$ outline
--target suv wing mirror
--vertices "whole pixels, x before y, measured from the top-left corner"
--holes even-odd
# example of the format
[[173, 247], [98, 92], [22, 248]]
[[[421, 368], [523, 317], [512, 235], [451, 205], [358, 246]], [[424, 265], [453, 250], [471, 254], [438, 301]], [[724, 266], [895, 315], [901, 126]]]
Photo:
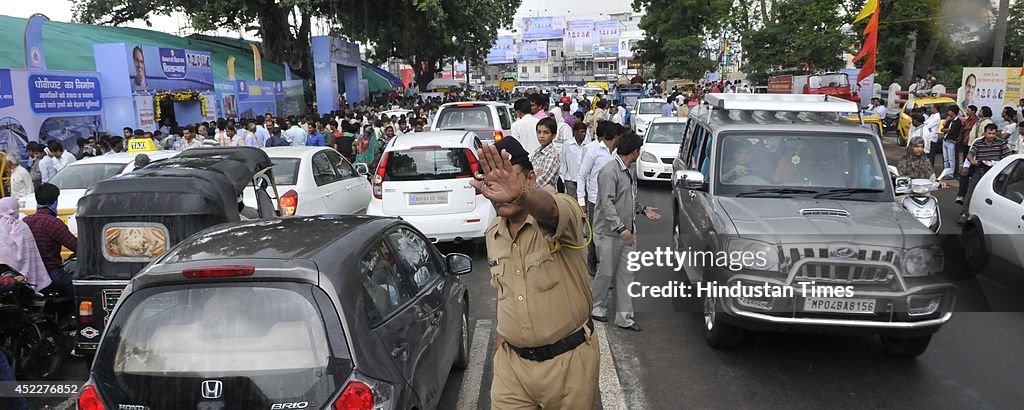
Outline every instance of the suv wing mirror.
[[674, 172], [672, 178], [673, 186], [680, 189], [697, 190], [704, 190], [705, 181], [703, 174], [698, 171], [686, 170], [679, 170]]
[[357, 163], [353, 165], [356, 173], [362, 176], [365, 176], [369, 174], [369, 169], [366, 163]]

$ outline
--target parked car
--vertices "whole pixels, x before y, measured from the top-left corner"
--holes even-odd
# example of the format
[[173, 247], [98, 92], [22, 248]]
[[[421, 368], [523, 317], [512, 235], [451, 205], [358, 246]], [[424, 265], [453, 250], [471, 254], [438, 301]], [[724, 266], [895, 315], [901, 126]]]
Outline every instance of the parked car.
[[672, 166], [683, 140], [687, 119], [676, 117], [659, 117], [653, 119], [644, 136], [644, 141], [641, 154], [636, 163], [638, 180], [670, 182], [673, 169]]
[[1024, 208], [1024, 154], [1017, 154], [1006, 158], [994, 164], [979, 181], [972, 195], [970, 206], [970, 217], [963, 227], [962, 239], [966, 260], [974, 272], [981, 271], [989, 264], [991, 257], [997, 257], [1019, 267], [1024, 267]]
[[[370, 184], [366, 177], [368, 170], [364, 164], [352, 164], [331, 147], [308, 147], [286, 146], [264, 148], [274, 164], [273, 172], [281, 199], [282, 216], [330, 214], [363, 214], [367, 208], [371, 194]], [[245, 191], [245, 203], [255, 203], [255, 195], [251, 187]]]
[[632, 110], [630, 125], [633, 131], [642, 136], [646, 131], [653, 119], [662, 116], [662, 106], [666, 103], [666, 99], [658, 98], [643, 98], [638, 100]]
[[443, 104], [439, 107], [431, 127], [431, 131], [451, 130], [472, 131], [483, 141], [492, 142], [511, 135], [511, 127], [515, 119], [514, 111], [510, 105], [501, 102], [485, 101], [474, 101]]
[[895, 356], [917, 356], [926, 350], [933, 333], [951, 318], [957, 288], [942, 277], [943, 255], [935, 234], [895, 203], [892, 182], [888, 176], [880, 138], [871, 129], [843, 118], [840, 113], [857, 111], [856, 103], [818, 95], [794, 95], [708, 94], [700, 108], [691, 111], [683, 144], [673, 165], [673, 236], [677, 251], [711, 252], [716, 255], [750, 252], [757, 260], [732, 261], [727, 268], [719, 263], [695, 263], [685, 269], [691, 283], [730, 286], [772, 286], [791, 290], [792, 294], [742, 295], [703, 293], [704, 336], [710, 347], [725, 348], [737, 345], [744, 330], [799, 330], [879, 334], [885, 351]]
[[[944, 126], [945, 118], [947, 114], [945, 107], [957, 104], [954, 99], [947, 97], [918, 97], [906, 101], [899, 113], [899, 118], [897, 128], [897, 141], [899, 146], [906, 146], [912, 123], [910, 115], [914, 110], [921, 110], [924, 114], [926, 118], [931, 114], [931, 106], [936, 105], [943, 107], [940, 113], [942, 119], [940, 122], [940, 129]], [[967, 107], [960, 107], [962, 114]]]
[[385, 216], [400, 216], [421, 231], [433, 242], [460, 242], [467, 240], [483, 238], [485, 231], [495, 216], [495, 208], [469, 182], [481, 175], [476, 153], [482, 144], [473, 132], [462, 131], [436, 131], [395, 136], [386, 146], [378, 166], [373, 175], [373, 194], [366, 214]]
[[[84, 158], [69, 165], [54, 175], [49, 182], [61, 189], [57, 207], [59, 216], [68, 224], [69, 230], [77, 236], [77, 224], [74, 217], [79, 199], [85, 194], [87, 188], [95, 182], [131, 172], [135, 169], [134, 160], [139, 153], [111, 153], [94, 157]], [[25, 215], [33, 214], [37, 208], [34, 194], [18, 199], [23, 202], [21, 213]], [[150, 157], [151, 161], [155, 161], [170, 158], [178, 154], [177, 151], [161, 151], [144, 152]]]
[[178, 245], [134, 278], [117, 304], [78, 402], [78, 408], [219, 409], [388, 408], [436, 408], [451, 368], [464, 369], [468, 363], [468, 291], [458, 276], [472, 271], [472, 259], [462, 254], [443, 255], [414, 228], [398, 218], [372, 218], [364, 216], [318, 216], [234, 223], [204, 230]]

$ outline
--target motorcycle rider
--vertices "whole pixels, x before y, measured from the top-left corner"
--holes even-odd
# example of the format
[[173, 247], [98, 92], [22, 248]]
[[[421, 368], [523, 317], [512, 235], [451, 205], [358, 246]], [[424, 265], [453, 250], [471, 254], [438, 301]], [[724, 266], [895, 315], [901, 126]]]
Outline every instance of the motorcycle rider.
[[20, 281], [27, 282], [35, 291], [39, 292], [51, 285], [51, 279], [46, 270], [32, 233], [27, 224], [19, 219], [19, 201], [15, 198], [9, 197], [0, 199], [0, 264], [6, 265], [12, 270], [20, 274]]
[[64, 269], [61, 254], [61, 246], [67, 248], [72, 252], [77, 252], [77, 239], [69, 230], [65, 223], [57, 217], [57, 202], [60, 192], [59, 188], [52, 184], [44, 183], [35, 191], [35, 196], [38, 206], [35, 214], [24, 217], [24, 222], [32, 232], [40, 255], [49, 276], [52, 281], [51, 288], [64, 296], [74, 296], [74, 290], [71, 277]]
[[[897, 162], [896, 166], [901, 176], [906, 176], [915, 179], [928, 179], [934, 182], [937, 178], [934, 169], [931, 165], [925, 151], [925, 142], [922, 137], [916, 136], [911, 138], [908, 144], [905, 156]], [[940, 188], [946, 188], [947, 184], [941, 181]]]

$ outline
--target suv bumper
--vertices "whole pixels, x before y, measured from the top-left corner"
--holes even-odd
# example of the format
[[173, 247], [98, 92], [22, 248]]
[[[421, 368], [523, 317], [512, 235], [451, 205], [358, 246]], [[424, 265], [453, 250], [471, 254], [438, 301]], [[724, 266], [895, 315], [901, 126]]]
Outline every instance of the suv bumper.
[[[884, 262], [827, 260], [834, 263], [864, 266], [884, 266], [896, 273], [891, 283], [885, 284], [816, 283], [805, 288], [800, 285], [807, 280], [795, 277], [803, 262], [821, 262], [827, 259], [806, 259], [797, 263], [786, 278], [781, 278], [777, 275], [743, 271], [733, 274], [726, 279], [725, 284], [730, 287], [738, 282], [750, 286], [761, 286], [765, 284], [792, 289], [792, 295], [777, 297], [750, 297], [723, 295], [716, 297], [724, 320], [739, 327], [755, 330], [775, 331], [780, 330], [796, 330], [833, 333], [861, 333], [906, 336], [924, 335], [934, 333], [945, 323], [951, 319], [956, 300], [956, 286], [937, 278], [932, 282], [908, 286], [894, 266]], [[811, 289], [819, 290], [824, 286], [853, 286], [853, 296], [830, 298], [835, 299], [874, 301], [872, 312], [825, 312], [808, 308], [809, 301], [823, 296], [811, 294]]]

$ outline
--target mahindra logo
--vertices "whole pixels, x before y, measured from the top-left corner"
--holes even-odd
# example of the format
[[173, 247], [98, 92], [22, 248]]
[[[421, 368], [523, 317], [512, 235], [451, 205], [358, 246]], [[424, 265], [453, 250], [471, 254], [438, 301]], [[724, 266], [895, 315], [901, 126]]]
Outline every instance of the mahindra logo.
[[221, 381], [217, 380], [206, 380], [202, 382], [201, 389], [202, 397], [206, 399], [216, 399], [221, 397], [223, 390], [223, 386]]
[[840, 247], [832, 250], [832, 255], [839, 258], [849, 258], [854, 256], [855, 252], [852, 248], [848, 247]]

